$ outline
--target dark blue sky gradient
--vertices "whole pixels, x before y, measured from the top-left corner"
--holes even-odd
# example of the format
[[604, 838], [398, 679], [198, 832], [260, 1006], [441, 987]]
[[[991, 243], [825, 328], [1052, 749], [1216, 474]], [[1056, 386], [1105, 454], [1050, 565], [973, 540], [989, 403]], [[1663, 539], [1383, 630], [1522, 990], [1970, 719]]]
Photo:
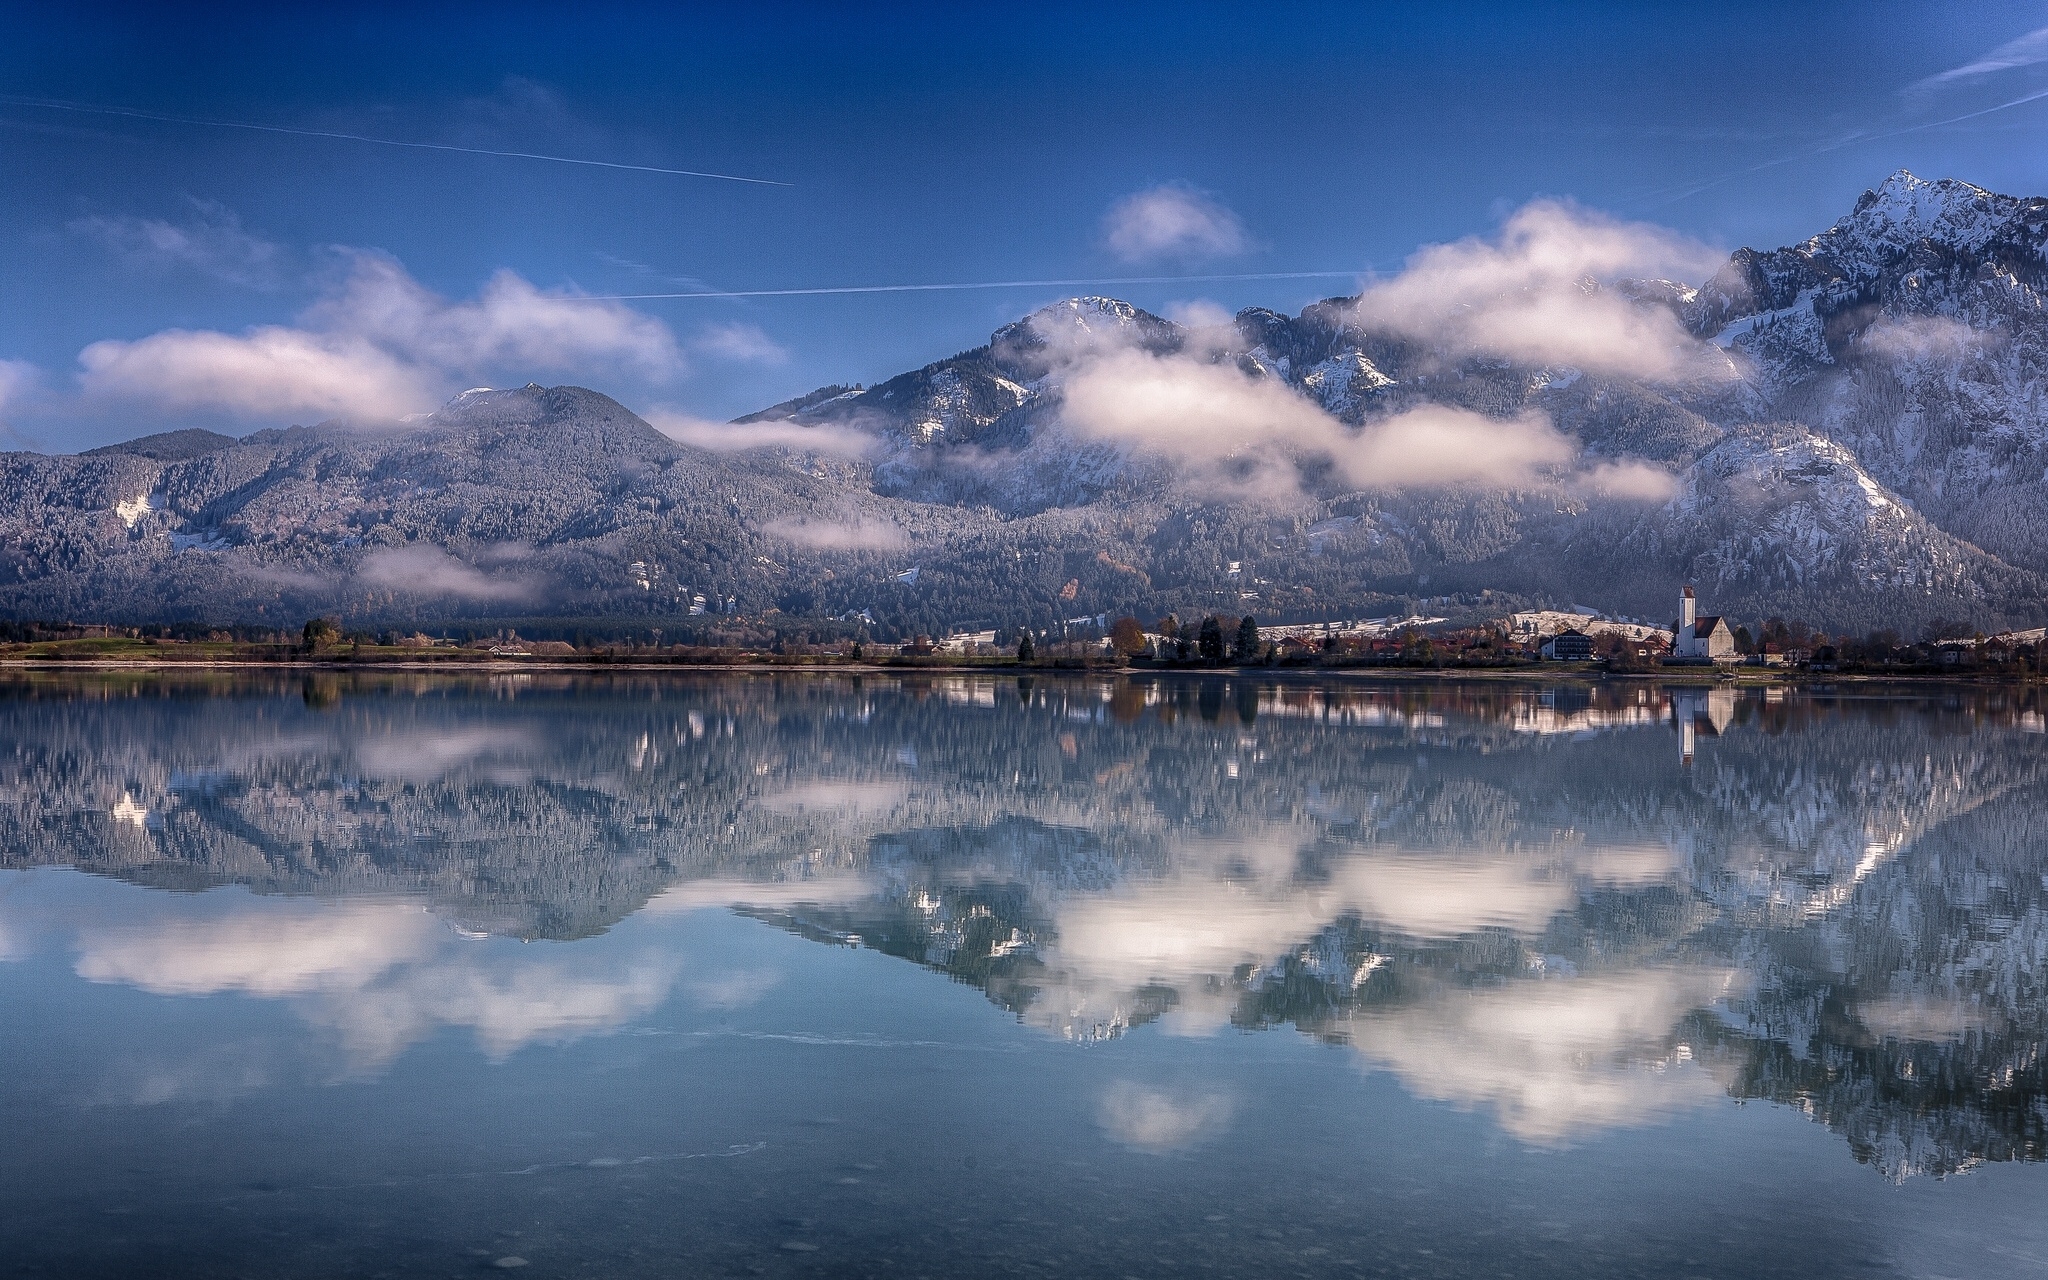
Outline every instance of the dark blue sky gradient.
[[[443, 296], [469, 299], [501, 267], [541, 285], [608, 294], [1214, 272], [1393, 269], [1420, 244], [1484, 232], [1529, 198], [1556, 195], [1727, 246], [1781, 244], [1817, 232], [1898, 167], [2023, 194], [2048, 191], [2048, 99], [1936, 129], [1918, 127], [2048, 86], [2035, 67], [1981, 77], [1928, 98], [1905, 88], [2048, 23], [2044, 4], [1305, 5], [1249, 6], [326, 6], [0, 6], [0, 94], [177, 115], [758, 176], [793, 184], [774, 187], [188, 125], [0, 102], [0, 358], [35, 365], [40, 391], [10, 411], [16, 438], [68, 450], [168, 425], [71, 396], [84, 346], [178, 327], [229, 330], [292, 322], [336, 269], [327, 245], [378, 248]], [[704, 324], [746, 321], [789, 352], [779, 364], [693, 356], [689, 374], [664, 382], [588, 378], [626, 401], [724, 418], [829, 381], [872, 381], [983, 341], [990, 329], [1072, 289], [640, 302], [688, 343]], [[1238, 213], [1256, 246], [1228, 259], [1133, 266], [1106, 251], [1102, 216], [1118, 198], [1162, 182], [1188, 183]], [[88, 219], [190, 221], [201, 201], [281, 248], [269, 278], [231, 282], [196, 268], [138, 262], [77, 228]], [[1338, 279], [1132, 286], [1115, 292], [1152, 309], [1196, 299], [1289, 309], [1350, 286]], [[1804, 155], [1852, 133], [1915, 129]]]

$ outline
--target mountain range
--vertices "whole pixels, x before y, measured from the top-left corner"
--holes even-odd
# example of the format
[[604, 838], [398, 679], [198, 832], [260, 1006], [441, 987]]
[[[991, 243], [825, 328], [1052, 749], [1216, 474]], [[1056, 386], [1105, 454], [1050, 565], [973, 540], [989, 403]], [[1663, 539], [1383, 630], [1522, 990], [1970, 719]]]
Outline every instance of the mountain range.
[[[77, 455], [0, 454], [0, 614], [18, 618], [292, 625], [321, 612], [367, 627], [482, 618], [633, 619], [679, 631], [729, 618], [857, 619], [883, 635], [1110, 615], [1219, 612], [1293, 621], [1400, 611], [1479, 616], [1549, 603], [1662, 622], [1682, 582], [1735, 618], [1799, 617], [1838, 631], [2039, 625], [2048, 611], [2048, 203], [1899, 172], [1811, 240], [1771, 251], [1739, 250], [1705, 282], [1576, 279], [1560, 298], [1508, 276], [1425, 325], [1372, 289], [1301, 310], [1167, 320], [1111, 298], [1069, 298], [996, 331], [989, 343], [869, 387], [830, 386], [725, 424], [665, 423], [666, 433], [602, 394], [574, 387], [469, 390], [433, 413], [386, 425], [332, 422], [230, 437], [196, 429], [157, 434]], [[1502, 315], [1542, 318], [1559, 305], [1568, 359], [1491, 337]]]

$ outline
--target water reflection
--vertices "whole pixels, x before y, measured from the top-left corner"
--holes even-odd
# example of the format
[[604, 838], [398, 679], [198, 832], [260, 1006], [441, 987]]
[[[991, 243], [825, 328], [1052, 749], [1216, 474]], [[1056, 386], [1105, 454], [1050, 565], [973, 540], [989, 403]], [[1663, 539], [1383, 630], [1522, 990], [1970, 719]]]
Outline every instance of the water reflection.
[[[1079, 682], [1030, 678], [380, 681], [325, 677], [309, 684], [27, 681], [0, 697], [0, 843], [7, 868], [68, 865], [170, 891], [69, 915], [25, 894], [0, 896], [0, 957], [61, 951], [80, 977], [168, 997], [227, 994], [288, 1003], [327, 1047], [334, 1079], [382, 1071], [436, 1029], [461, 1029], [491, 1058], [624, 1026], [678, 995], [707, 1008], [744, 1008], [780, 980], [773, 974], [688, 967], [658, 947], [599, 957], [576, 945], [485, 953], [480, 939], [587, 939], [631, 915], [724, 906], [823, 944], [877, 949], [972, 986], [1051, 1038], [1101, 1042], [1150, 1023], [1176, 1037], [1285, 1026], [1336, 1045], [1418, 1096], [1476, 1110], [1527, 1143], [1560, 1144], [1734, 1097], [1781, 1101], [1841, 1133], [1856, 1157], [1895, 1178], [2040, 1157], [2048, 1134], [2048, 855], [2042, 702], [2033, 690], [1904, 695], [1656, 686], [1312, 685], [1233, 679]], [[1231, 1124], [1233, 1099], [1212, 1091], [1120, 1084], [1098, 1100], [1102, 1129], [1137, 1151], [1181, 1150]], [[136, 1083], [140, 1101], [240, 1078], [202, 1059]]]

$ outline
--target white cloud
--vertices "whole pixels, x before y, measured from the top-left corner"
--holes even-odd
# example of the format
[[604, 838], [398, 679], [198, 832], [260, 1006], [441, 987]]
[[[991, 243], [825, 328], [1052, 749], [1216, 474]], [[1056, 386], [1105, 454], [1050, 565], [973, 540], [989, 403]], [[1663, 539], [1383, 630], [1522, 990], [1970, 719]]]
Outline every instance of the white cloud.
[[1127, 443], [1172, 458], [1198, 478], [1228, 476], [1231, 487], [1255, 491], [1290, 491], [1295, 487], [1291, 464], [1284, 451], [1337, 440], [1344, 434], [1340, 423], [1278, 381], [1248, 377], [1233, 365], [1208, 363], [1187, 356], [1157, 356], [1134, 349], [1111, 347], [1083, 357], [1064, 380], [1060, 415], [1069, 428], [1085, 436]]
[[89, 345], [79, 355], [87, 397], [137, 402], [172, 412], [212, 411], [245, 418], [313, 417], [390, 418], [434, 404], [439, 397], [435, 372], [409, 363], [360, 337], [266, 325], [235, 336], [214, 331], [166, 330], [135, 341], [106, 340]]
[[357, 571], [357, 578], [363, 585], [427, 597], [453, 596], [476, 601], [509, 601], [529, 598], [533, 593], [533, 583], [517, 577], [494, 577], [436, 547], [417, 545], [379, 549], [366, 556]]
[[901, 528], [890, 522], [863, 518], [838, 522], [822, 520], [782, 518], [765, 522], [761, 527], [762, 534], [818, 550], [899, 550], [908, 546], [910, 540]]
[[101, 242], [117, 256], [135, 266], [155, 271], [184, 266], [233, 284], [258, 289], [274, 289], [282, 282], [288, 258], [281, 246], [246, 231], [235, 212], [216, 202], [192, 199], [192, 216], [179, 223], [153, 218], [95, 216], [73, 220], [68, 230]]
[[[187, 900], [158, 896], [113, 904], [118, 922], [87, 920], [76, 929], [77, 972], [89, 981], [131, 985], [162, 996], [202, 996], [229, 993], [285, 1000], [309, 1023], [333, 1031], [357, 1071], [378, 1068], [439, 1027], [470, 1028], [485, 1053], [496, 1060], [535, 1042], [560, 1042], [612, 1028], [655, 1007], [671, 991], [682, 971], [678, 957], [652, 953], [612, 958], [567, 952], [536, 960], [508, 961], [504, 954], [475, 950], [417, 904], [357, 901], [286, 901], [226, 893]], [[729, 980], [700, 992], [700, 998], [739, 1000], [746, 992]]]
[[1674, 497], [1680, 488], [1676, 475], [1651, 463], [1631, 460], [1600, 462], [1580, 473], [1569, 487], [1577, 493], [1637, 502], [1662, 502]]
[[1102, 1127], [1117, 1141], [1145, 1152], [1160, 1153], [1185, 1147], [1224, 1127], [1234, 1110], [1228, 1097], [1217, 1093], [1169, 1092], [1122, 1081], [1111, 1084], [1100, 1099], [1098, 1117]]
[[872, 434], [842, 425], [806, 426], [786, 420], [745, 423], [722, 423], [699, 418], [677, 410], [655, 407], [643, 413], [644, 420], [677, 443], [718, 453], [730, 453], [761, 448], [779, 448], [852, 459], [866, 456], [880, 443]]
[[1164, 317], [1190, 330], [1233, 329], [1234, 314], [1219, 304], [1207, 299], [1170, 302], [1160, 312]]
[[380, 421], [432, 407], [458, 386], [500, 369], [521, 377], [538, 372], [616, 371], [660, 381], [680, 375], [686, 366], [679, 345], [664, 324], [617, 303], [540, 290], [511, 271], [498, 271], [472, 302], [450, 303], [415, 282], [393, 258], [371, 252], [350, 252], [345, 277], [291, 326], [262, 326], [239, 334], [169, 329], [135, 341], [96, 342], [80, 353], [86, 395], [180, 412], [212, 412], [259, 420], [302, 415]]
[[728, 322], [703, 326], [692, 338], [690, 347], [693, 352], [736, 363], [780, 364], [789, 360], [789, 352], [757, 326], [742, 322]]
[[1911, 86], [1915, 91], [1967, 80], [1973, 80], [1998, 73], [2048, 63], [2048, 28], [2041, 28], [1999, 46], [1977, 59], [1926, 78]]
[[37, 381], [38, 371], [34, 365], [24, 361], [0, 359], [0, 425], [5, 425], [11, 408]]
[[1393, 1072], [1411, 1092], [1426, 1098], [1492, 1110], [1504, 1129], [1527, 1142], [1551, 1146], [1600, 1129], [1653, 1124], [1676, 1110], [1705, 1103], [1721, 1091], [1706, 1071], [1672, 1065], [1672, 1045], [1682, 1019], [1723, 995], [1733, 976], [1723, 970], [1645, 970], [1587, 978], [1514, 982], [1490, 990], [1446, 992], [1424, 1004], [1360, 1018], [1354, 1024], [1354, 1048], [1367, 1065]]
[[1576, 446], [1557, 432], [1543, 414], [1528, 411], [1506, 421], [1447, 406], [1424, 405], [1364, 428], [1360, 434], [1330, 451], [1345, 476], [1362, 488], [1473, 486], [1527, 488], [1538, 484], [1547, 474], [1572, 462]]
[[1960, 365], [1985, 350], [1990, 335], [1957, 320], [1936, 316], [1886, 316], [1871, 325], [1861, 337], [1860, 344], [1865, 350], [1891, 359], [1916, 362], [1939, 361], [1951, 366]]
[[1236, 255], [1249, 249], [1249, 238], [1238, 216], [1202, 193], [1180, 184], [1165, 184], [1117, 200], [1104, 217], [1104, 238], [1111, 251], [1126, 262], [1170, 259], [1187, 261]]
[[[1063, 419], [1071, 429], [1093, 438], [1126, 442], [1171, 459], [1193, 479], [1250, 496], [1292, 494], [1298, 486], [1297, 461], [1326, 459], [1346, 482], [1361, 489], [1395, 490], [1422, 487], [1535, 487], [1576, 484], [1576, 446], [1537, 411], [1502, 420], [1448, 406], [1422, 405], [1362, 427], [1349, 427], [1276, 379], [1248, 376], [1232, 363], [1211, 363], [1184, 355], [1161, 356], [1115, 347], [1102, 354], [1082, 357], [1064, 382]], [[1583, 477], [1616, 496], [1669, 495], [1668, 480], [1660, 485], [1655, 469], [1631, 463], [1626, 469], [1599, 468]]]
[[666, 997], [681, 972], [680, 958], [645, 954], [628, 962], [604, 964], [569, 955], [516, 965], [490, 964], [485, 959], [446, 955], [445, 951], [431, 963], [410, 964], [388, 980], [307, 1004], [300, 1011], [310, 1022], [333, 1029], [360, 1069], [378, 1068], [439, 1027], [468, 1027], [488, 1057], [499, 1061], [529, 1043], [560, 1043], [615, 1027], [651, 1010]]
[[1620, 222], [1564, 204], [1546, 201], [1529, 204], [1511, 216], [1496, 237], [1429, 246], [1417, 252], [1398, 276], [1367, 286], [1355, 306], [1359, 322], [1436, 348], [1451, 356], [1492, 355], [1530, 364], [1571, 367], [1599, 373], [1659, 380], [1725, 376], [1727, 365], [1714, 351], [1687, 334], [1667, 308], [1639, 304], [1597, 283], [1625, 277], [1703, 278], [1721, 256], [1659, 227]]
[[425, 958], [436, 946], [441, 927], [418, 907], [381, 903], [241, 905], [234, 911], [190, 919], [157, 919], [141, 925], [115, 926], [81, 935], [78, 974], [93, 982], [124, 983], [161, 995], [204, 995], [233, 991], [271, 998], [361, 988], [395, 966]]
[[[1527, 938], [1538, 938], [1592, 886], [1635, 888], [1672, 881], [1678, 874], [1677, 858], [1669, 848], [1586, 844], [1535, 857], [1523, 849], [1410, 849], [1347, 857], [1331, 865], [1326, 880], [1304, 884], [1298, 877], [1302, 848], [1316, 842], [1317, 828], [1306, 825], [1291, 834], [1277, 827], [1262, 841], [1195, 842], [1180, 849], [1180, 875], [1133, 883], [1111, 893], [1066, 895], [1051, 904], [1052, 927], [1042, 948], [1044, 997], [1025, 1016], [1061, 1034], [1084, 1036], [1125, 1016], [1144, 989], [1167, 986], [1176, 993], [1176, 1009], [1163, 1022], [1170, 1034], [1204, 1035], [1229, 1026], [1237, 999], [1230, 975], [1271, 965], [1346, 916], [1357, 917], [1390, 934], [1427, 943], [1499, 928]], [[1415, 1016], [1427, 1024], [1433, 1006], [1421, 1006]]]
[[672, 332], [661, 322], [615, 302], [584, 299], [561, 291], [542, 291], [510, 270], [496, 271], [473, 302], [450, 304], [418, 284], [394, 258], [361, 250], [352, 254], [342, 287], [313, 306], [302, 319], [314, 330], [359, 334], [418, 362], [453, 372], [472, 372], [494, 367], [560, 371], [596, 364], [616, 366], [654, 379], [680, 374], [684, 360]]

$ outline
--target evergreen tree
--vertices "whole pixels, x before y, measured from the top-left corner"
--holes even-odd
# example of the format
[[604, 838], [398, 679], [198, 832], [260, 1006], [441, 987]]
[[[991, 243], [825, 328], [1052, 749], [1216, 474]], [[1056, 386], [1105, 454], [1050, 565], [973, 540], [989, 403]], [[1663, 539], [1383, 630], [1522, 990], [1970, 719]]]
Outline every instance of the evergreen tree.
[[1025, 630], [1021, 635], [1017, 648], [1017, 657], [1020, 662], [1029, 662], [1035, 660], [1035, 645], [1030, 630]]
[[1251, 615], [1245, 615], [1238, 624], [1235, 642], [1235, 656], [1240, 663], [1253, 661], [1257, 658], [1260, 645], [1260, 639], [1255, 617]]
[[1214, 614], [1203, 619], [1198, 638], [1198, 652], [1202, 660], [1213, 665], [1220, 665], [1225, 655], [1224, 638], [1220, 621]]

